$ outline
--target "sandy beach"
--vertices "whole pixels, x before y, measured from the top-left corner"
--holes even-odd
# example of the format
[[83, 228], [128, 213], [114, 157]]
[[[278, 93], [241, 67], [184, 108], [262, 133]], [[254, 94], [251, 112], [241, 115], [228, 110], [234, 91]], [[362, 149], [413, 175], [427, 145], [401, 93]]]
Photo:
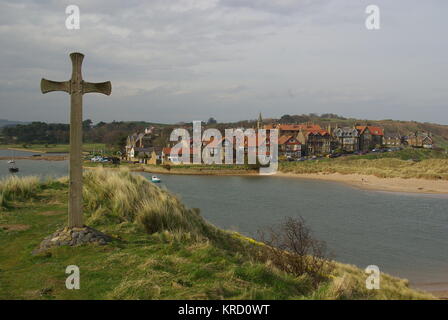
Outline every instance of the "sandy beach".
[[381, 178], [370, 175], [348, 174], [333, 173], [331, 174], [296, 174], [279, 172], [274, 176], [285, 177], [291, 177], [307, 179], [312, 179], [332, 181], [346, 183], [359, 188], [381, 191], [419, 193], [425, 193], [448, 194], [448, 180], [430, 180], [414, 178], [405, 179], [401, 178]]

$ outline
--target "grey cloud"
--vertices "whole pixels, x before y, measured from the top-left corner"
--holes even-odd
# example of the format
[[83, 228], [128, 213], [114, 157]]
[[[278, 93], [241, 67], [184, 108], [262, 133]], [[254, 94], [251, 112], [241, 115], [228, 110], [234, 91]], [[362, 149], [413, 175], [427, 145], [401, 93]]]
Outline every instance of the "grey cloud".
[[85, 53], [84, 76], [89, 81], [112, 80], [114, 93], [109, 97], [93, 96], [86, 98], [86, 116], [98, 121], [141, 119], [172, 122], [207, 118], [214, 115], [218, 120], [234, 120], [256, 117], [259, 111], [269, 116], [307, 112], [329, 112], [375, 118], [404, 118], [421, 114], [422, 119], [448, 123], [448, 112], [443, 108], [448, 98], [446, 75], [448, 71], [446, 60], [448, 45], [443, 35], [448, 23], [441, 12], [448, 8], [446, 2], [434, 0], [424, 2], [412, 0], [376, 1], [382, 9], [383, 29], [375, 34], [364, 29], [364, 10], [369, 1], [345, 2], [333, 0], [214, 0], [77, 1], [81, 11], [81, 30], [71, 31], [65, 29], [65, 7], [73, 1], [4, 1], [0, 2], [0, 72], [0, 118], [29, 121], [34, 120], [67, 121], [68, 98], [61, 94], [43, 95], [39, 94], [39, 81], [41, 77], [65, 81], [70, 75], [69, 52], [78, 51]]

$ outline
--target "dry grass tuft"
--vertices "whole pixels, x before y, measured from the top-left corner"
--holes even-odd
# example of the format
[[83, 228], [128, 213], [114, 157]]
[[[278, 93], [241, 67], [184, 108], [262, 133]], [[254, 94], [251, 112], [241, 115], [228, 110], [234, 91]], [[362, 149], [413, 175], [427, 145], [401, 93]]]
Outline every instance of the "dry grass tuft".
[[9, 201], [21, 200], [25, 200], [35, 196], [37, 192], [40, 188], [40, 183], [39, 178], [34, 176], [20, 177], [15, 176], [11, 176], [0, 181], [0, 207], [6, 208]]
[[84, 176], [84, 187], [83, 191], [84, 205], [89, 217], [87, 222], [94, 225], [96, 224], [121, 223], [125, 222], [136, 223], [144, 228], [149, 234], [165, 231], [176, 233], [189, 233], [196, 236], [201, 236], [214, 232], [215, 228], [207, 223], [200, 215], [198, 209], [189, 209], [176, 197], [167, 191], [156, 186], [143, 177], [132, 173], [127, 169], [113, 170], [99, 169], [86, 172]]

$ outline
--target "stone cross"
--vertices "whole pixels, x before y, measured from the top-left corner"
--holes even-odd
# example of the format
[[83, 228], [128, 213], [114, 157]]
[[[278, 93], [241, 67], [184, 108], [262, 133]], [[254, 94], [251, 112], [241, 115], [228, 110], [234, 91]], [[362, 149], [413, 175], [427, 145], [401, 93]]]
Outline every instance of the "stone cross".
[[70, 124], [70, 145], [69, 168], [69, 200], [68, 223], [68, 227], [83, 227], [82, 202], [82, 95], [86, 93], [99, 93], [111, 95], [111, 84], [109, 81], [101, 83], [91, 83], [83, 81], [82, 77], [81, 68], [84, 55], [80, 53], [71, 53], [70, 56], [72, 63], [72, 76], [70, 80], [62, 82], [52, 81], [44, 79], [41, 80], [41, 90], [43, 94], [53, 91], [64, 91], [71, 95]]

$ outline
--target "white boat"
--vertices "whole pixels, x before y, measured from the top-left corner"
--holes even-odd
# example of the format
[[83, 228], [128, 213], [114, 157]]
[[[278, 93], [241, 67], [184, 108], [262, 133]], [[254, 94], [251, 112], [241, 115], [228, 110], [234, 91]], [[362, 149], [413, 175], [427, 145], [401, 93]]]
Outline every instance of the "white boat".
[[19, 170], [19, 168], [15, 166], [15, 154], [13, 150], [12, 155], [12, 159], [8, 161], [8, 164], [10, 164], [9, 171], [9, 172], [13, 173], [17, 173]]
[[12, 159], [10, 160], [8, 160], [8, 164], [15, 164], [15, 152], [13, 149], [12, 154]]
[[160, 183], [161, 181], [161, 179], [156, 176], [152, 176], [151, 179], [152, 182], [155, 183]]

